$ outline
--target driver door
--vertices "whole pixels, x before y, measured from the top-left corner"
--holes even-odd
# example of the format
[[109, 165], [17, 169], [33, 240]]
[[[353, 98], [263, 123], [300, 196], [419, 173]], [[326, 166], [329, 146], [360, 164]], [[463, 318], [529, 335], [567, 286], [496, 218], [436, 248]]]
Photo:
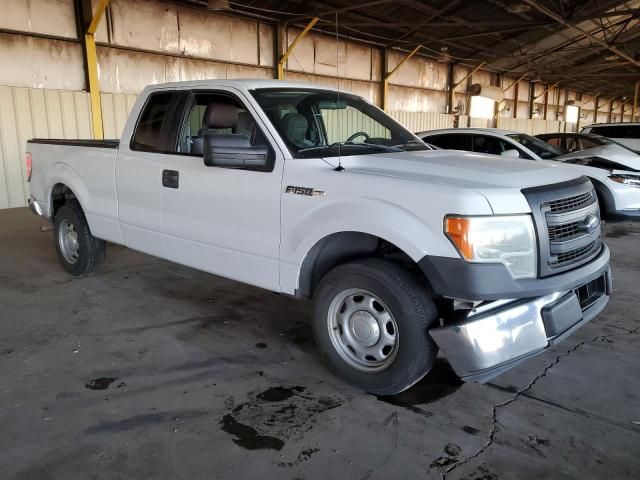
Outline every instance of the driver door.
[[[186, 103], [173, 154], [164, 155], [163, 176], [170, 180], [162, 184], [162, 234], [165, 256], [170, 260], [215, 274], [268, 289], [279, 290], [280, 201], [283, 157], [262, 132], [266, 131], [251, 106], [238, 90], [230, 88], [222, 88], [214, 90], [192, 90]], [[252, 146], [268, 146], [267, 162], [263, 168], [227, 168], [204, 165], [202, 144], [207, 135], [222, 136], [245, 135]], [[215, 105], [226, 105], [216, 110]]]

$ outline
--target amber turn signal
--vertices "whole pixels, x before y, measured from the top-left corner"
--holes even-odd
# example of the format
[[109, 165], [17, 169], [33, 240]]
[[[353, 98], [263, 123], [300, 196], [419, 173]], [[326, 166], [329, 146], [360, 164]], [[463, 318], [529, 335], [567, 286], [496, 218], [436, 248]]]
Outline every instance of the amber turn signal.
[[447, 235], [454, 244], [462, 256], [467, 260], [472, 260], [474, 256], [473, 246], [469, 237], [470, 225], [470, 220], [466, 218], [452, 217], [447, 217], [445, 220], [445, 231]]

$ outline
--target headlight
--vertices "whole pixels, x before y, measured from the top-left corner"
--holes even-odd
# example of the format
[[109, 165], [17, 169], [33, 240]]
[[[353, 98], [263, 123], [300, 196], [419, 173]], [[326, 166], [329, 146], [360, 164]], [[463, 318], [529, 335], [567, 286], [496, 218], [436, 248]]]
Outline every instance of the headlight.
[[512, 215], [510, 216], [487, 216], [471, 217], [449, 216], [445, 218], [445, 233], [465, 260], [475, 263], [503, 263], [514, 278], [535, 278], [537, 271], [537, 260], [536, 239], [531, 215]]
[[623, 174], [611, 174], [608, 178], [615, 182], [633, 187], [640, 188], [640, 176], [627, 175]]

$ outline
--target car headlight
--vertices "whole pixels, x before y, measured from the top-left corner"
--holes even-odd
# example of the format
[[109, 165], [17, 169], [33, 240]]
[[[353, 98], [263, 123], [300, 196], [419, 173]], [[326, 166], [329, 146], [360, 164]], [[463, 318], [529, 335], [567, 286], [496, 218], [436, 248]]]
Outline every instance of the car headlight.
[[532, 219], [530, 215], [510, 215], [506, 216], [480, 216], [476, 217], [450, 216], [445, 217], [444, 232], [464, 259], [474, 263], [501, 263], [505, 265], [515, 279], [522, 278], [535, 278], [537, 271], [537, 259], [536, 238]]
[[633, 187], [640, 188], [640, 176], [627, 175], [623, 174], [611, 174], [608, 178], [615, 182]]

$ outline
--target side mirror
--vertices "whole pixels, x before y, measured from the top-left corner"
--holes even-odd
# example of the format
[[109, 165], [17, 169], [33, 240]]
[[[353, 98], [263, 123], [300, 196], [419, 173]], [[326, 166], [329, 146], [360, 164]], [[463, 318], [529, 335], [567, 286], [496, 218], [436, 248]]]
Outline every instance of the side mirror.
[[510, 149], [503, 151], [500, 155], [505, 157], [514, 158], [519, 158], [520, 156], [520, 154], [518, 150], [516, 149]]
[[205, 134], [203, 141], [203, 161], [206, 166], [228, 168], [250, 168], [259, 169], [266, 166], [268, 154], [268, 146], [252, 146], [248, 137], [243, 134]]

